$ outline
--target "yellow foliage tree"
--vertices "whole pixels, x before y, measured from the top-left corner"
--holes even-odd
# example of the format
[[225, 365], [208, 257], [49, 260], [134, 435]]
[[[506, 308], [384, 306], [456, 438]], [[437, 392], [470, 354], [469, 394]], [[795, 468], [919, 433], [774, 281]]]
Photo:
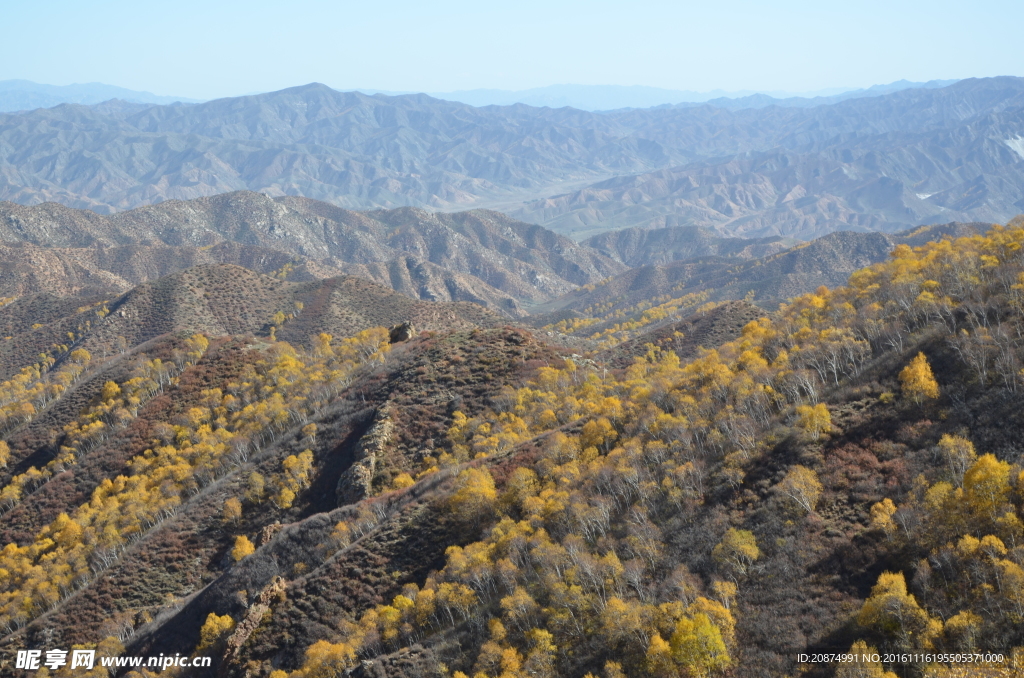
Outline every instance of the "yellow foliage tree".
[[456, 491], [452, 494], [449, 504], [451, 511], [460, 519], [467, 522], [478, 522], [489, 515], [498, 497], [493, 478], [486, 468], [468, 468], [461, 472], [456, 481]]
[[339, 548], [346, 546], [351, 542], [351, 528], [343, 521], [339, 521], [332, 530], [331, 537], [332, 542]]
[[275, 504], [283, 509], [290, 508], [299, 492], [308, 486], [313, 467], [313, 455], [311, 450], [307, 449], [296, 455], [290, 455], [282, 461], [283, 472], [274, 478], [274, 484], [279, 488], [273, 499]]
[[879, 502], [875, 503], [872, 507], [870, 513], [872, 527], [882, 530], [891, 539], [896, 530], [896, 525], [893, 520], [893, 516], [896, 512], [897, 508], [890, 498], [886, 498]]
[[674, 660], [692, 676], [703, 678], [726, 669], [732, 663], [721, 631], [706, 614], [698, 613], [691, 618], [684, 617], [678, 621], [669, 642]]
[[937, 399], [940, 393], [939, 386], [935, 378], [930, 365], [924, 353], [920, 352], [899, 374], [899, 380], [901, 384], [902, 393], [917, 404], [921, 404], [926, 399]]
[[450, 623], [454, 625], [456, 613], [463, 618], [467, 617], [472, 607], [478, 600], [473, 590], [463, 584], [444, 582], [438, 588], [436, 598], [438, 604], [442, 606], [449, 616]]
[[236, 523], [242, 516], [242, 507], [241, 503], [237, 498], [231, 497], [225, 501], [222, 511], [222, 518], [225, 523]]
[[801, 509], [808, 513], [814, 512], [818, 501], [822, 493], [823, 487], [814, 471], [801, 465], [796, 465], [790, 469], [783, 480], [777, 487], [778, 491], [788, 498]]
[[232, 558], [237, 562], [250, 555], [255, 552], [255, 545], [244, 535], [239, 535], [236, 539], [231, 552]]
[[805, 431], [812, 440], [818, 440], [823, 434], [828, 433], [832, 430], [832, 422], [830, 413], [827, 407], [823, 402], [813, 406], [807, 405], [801, 405], [796, 408], [796, 412], [798, 420], [797, 425]]
[[296, 495], [294, 491], [288, 487], [282, 487], [273, 498], [274, 503], [281, 509], [288, 509], [293, 505]]
[[977, 517], [995, 521], [1004, 513], [1011, 489], [1010, 482], [1010, 464], [999, 461], [993, 454], [984, 454], [966, 472], [963, 479], [964, 497], [968, 506]]
[[230, 615], [221, 615], [211, 612], [204, 623], [200, 631], [200, 638], [196, 650], [198, 652], [216, 647], [219, 642], [235, 627], [235, 622]]
[[944, 632], [951, 646], [958, 651], [970, 653], [976, 651], [977, 640], [984, 620], [980, 616], [969, 611], [962, 611], [946, 620], [944, 627]]
[[396, 489], [403, 489], [412, 486], [415, 482], [409, 473], [401, 473], [392, 480], [392, 486]]
[[264, 500], [265, 486], [266, 482], [264, 476], [256, 472], [252, 472], [248, 477], [246, 481], [246, 491], [245, 498], [252, 503], [257, 504]]
[[316, 436], [318, 429], [317, 425], [314, 423], [310, 423], [302, 427], [301, 431], [304, 436], [311, 441], [315, 443]]
[[356, 655], [355, 650], [348, 643], [332, 643], [324, 639], [313, 644], [307, 649], [304, 662], [301, 668], [297, 673], [302, 678], [340, 678], [355, 663]]
[[712, 583], [712, 589], [715, 595], [726, 610], [729, 610], [734, 602], [737, 594], [737, 587], [735, 583], [725, 581], [717, 580]]
[[678, 675], [678, 671], [675, 665], [671, 645], [662, 638], [660, 634], [655, 633], [652, 637], [648, 646], [645, 659], [645, 667], [648, 673], [657, 678], [670, 678]]
[[113, 400], [121, 394], [121, 389], [118, 384], [112, 381], [108, 381], [103, 384], [100, 397], [102, 402], [108, 402]]
[[749, 568], [760, 556], [760, 551], [757, 545], [755, 536], [750, 531], [728, 528], [721, 542], [715, 546], [712, 552], [713, 559], [728, 570], [734, 576], [742, 576], [746, 574]]
[[957, 487], [962, 484], [964, 475], [977, 459], [977, 455], [973, 444], [967, 439], [959, 436], [944, 434], [940, 440], [938, 446], [949, 468]]
[[857, 617], [857, 621], [863, 626], [870, 628], [890, 639], [902, 650], [921, 649], [929, 649], [942, 630], [942, 622], [931, 618], [919, 604], [913, 595], [908, 593], [905, 579], [902, 573], [883, 572], [872, 589], [871, 595], [864, 603]]

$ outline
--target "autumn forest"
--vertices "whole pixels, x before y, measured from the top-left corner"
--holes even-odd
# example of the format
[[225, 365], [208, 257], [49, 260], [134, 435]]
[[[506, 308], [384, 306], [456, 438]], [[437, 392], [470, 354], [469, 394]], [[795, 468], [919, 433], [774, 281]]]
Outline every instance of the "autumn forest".
[[[897, 245], [886, 260], [853, 272], [846, 286], [817, 289], [775, 305], [715, 299], [711, 292], [660, 292], [641, 302], [607, 303], [531, 326], [461, 302], [419, 302], [390, 317], [378, 309], [339, 305], [338, 286], [288, 282], [289, 275], [218, 278], [224, 266], [200, 267], [170, 287], [118, 295], [8, 298], [0, 310], [4, 365], [0, 404], [0, 674], [15, 675], [8, 658], [26, 646], [96, 649], [103, 656], [176, 654], [213, 657], [213, 675], [252, 678], [335, 678], [343, 676], [698, 678], [741, 676], [925, 677], [1016, 676], [1024, 664], [1024, 473], [1020, 447], [1024, 382], [1024, 223], [1019, 219], [974, 235], [940, 237], [921, 246]], [[219, 327], [216, 288], [252, 305], [250, 326]], [[797, 662], [799, 654], [853, 653], [880, 659], [853, 664]], [[99, 666], [88, 672], [41, 668], [39, 675], [109, 675]], [[982, 656], [970, 670], [943, 656]], [[204, 326], [186, 303], [204, 303]], [[120, 674], [143, 678], [155, 673], [140, 667]], [[169, 314], [179, 319], [170, 330], [156, 321]]]

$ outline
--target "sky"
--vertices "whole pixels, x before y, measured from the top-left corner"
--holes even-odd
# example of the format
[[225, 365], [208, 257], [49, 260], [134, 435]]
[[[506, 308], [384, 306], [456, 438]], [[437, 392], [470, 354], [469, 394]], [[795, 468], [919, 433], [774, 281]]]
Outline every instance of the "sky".
[[743, 0], [605, 1], [521, 0], [514, 2], [292, 0], [288, 2], [255, 0], [147, 2], [115, 0], [0, 0], [5, 35], [0, 44], [0, 80], [23, 79], [54, 85], [98, 82], [165, 95], [204, 99], [270, 91], [317, 81], [338, 89], [444, 92], [481, 88], [518, 90], [557, 84], [642, 85], [681, 90], [746, 90], [800, 93], [838, 87], [858, 88], [904, 79], [915, 81], [1024, 74], [1024, 53], [1017, 33], [1024, 20], [1024, 1], [779, 0], [752, 2]]

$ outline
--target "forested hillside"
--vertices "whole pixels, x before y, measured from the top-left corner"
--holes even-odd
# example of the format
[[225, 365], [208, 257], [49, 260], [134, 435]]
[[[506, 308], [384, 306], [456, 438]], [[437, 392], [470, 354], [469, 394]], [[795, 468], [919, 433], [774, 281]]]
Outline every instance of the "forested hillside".
[[[1024, 382], [1024, 221], [981, 234], [895, 248], [889, 260], [854, 272], [847, 286], [800, 295], [769, 314], [742, 302], [718, 306], [697, 294], [677, 299], [636, 325], [606, 328], [590, 353], [547, 344], [560, 330], [511, 327], [477, 306], [406, 301], [395, 317], [379, 315], [395, 293], [352, 278], [295, 284], [229, 267], [200, 267], [108, 299], [5, 299], [0, 311], [5, 378], [0, 391], [0, 674], [15, 675], [12, 651], [28, 647], [96, 647], [101, 655], [192, 655], [213, 657], [213, 668], [193, 675], [310, 678], [345, 675], [504, 678], [520, 676], [954, 676], [941, 662], [912, 657], [895, 665], [796, 664], [803, 652], [997, 653], [1005, 660], [981, 675], [1018, 676], [1024, 653], [1024, 475], [1019, 396]], [[242, 302], [247, 316], [223, 314]], [[51, 315], [33, 323], [33, 307]]]

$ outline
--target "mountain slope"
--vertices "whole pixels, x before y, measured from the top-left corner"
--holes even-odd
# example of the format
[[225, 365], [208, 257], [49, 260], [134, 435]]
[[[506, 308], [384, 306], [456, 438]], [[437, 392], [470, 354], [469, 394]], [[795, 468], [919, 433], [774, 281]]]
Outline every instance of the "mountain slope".
[[[599, 308], [604, 318], [600, 324], [589, 324], [581, 331], [587, 334], [623, 321], [620, 311], [629, 310], [638, 314], [658, 304], [692, 295], [699, 295], [702, 300], [723, 301], [749, 297], [767, 307], [822, 286], [832, 287], [844, 284], [851, 273], [865, 266], [885, 260], [897, 244], [917, 245], [932, 239], [967, 236], [983, 231], [987, 224], [953, 224], [927, 226], [897, 234], [838, 232], [756, 259], [737, 257], [707, 256], [678, 260], [662, 265], [642, 265], [595, 285], [589, 285], [539, 307], [538, 311], [544, 313], [572, 311], [585, 313]], [[653, 241], [680, 239], [685, 242], [692, 232], [686, 229], [651, 230]], [[663, 258], [655, 253], [655, 262]]]
[[[12, 369], [35, 362], [41, 352], [66, 353], [68, 345], [106, 356], [122, 345], [134, 346], [172, 332], [205, 332], [212, 336], [246, 334], [266, 335], [274, 325], [282, 337], [296, 344], [308, 344], [311, 337], [323, 331], [336, 336], [348, 336], [368, 328], [411, 322], [418, 329], [435, 330], [498, 325], [505, 318], [471, 302], [421, 302], [359, 277], [345, 276], [305, 282], [287, 282], [234, 265], [201, 265], [141, 284], [123, 294], [83, 294], [61, 297], [50, 294], [27, 295], [0, 307], [0, 363]], [[274, 321], [279, 312], [283, 319]]]
[[[1022, 453], [1022, 293], [1024, 222], [982, 234], [905, 249], [851, 277], [851, 286], [805, 294], [772, 316], [745, 322], [757, 309], [737, 303], [683, 329], [712, 343], [681, 361], [673, 346], [650, 349], [623, 370], [597, 356], [564, 355], [524, 329], [501, 327], [429, 331], [391, 345], [382, 327], [296, 346], [262, 337], [164, 334], [104, 357], [63, 349], [58, 360], [27, 367], [24, 383], [3, 387], [0, 552], [0, 674], [12, 677], [15, 650], [82, 645], [104, 658], [124, 656], [210, 657], [207, 674], [256, 678], [599, 675], [656, 678], [673, 675], [831, 678], [848, 675], [849, 662], [800, 662], [800, 654], [880, 655], [857, 672], [944, 678], [962, 671], [951, 655], [1002, 655], [968, 674], [1015, 678], [1024, 649], [1019, 613], [1024, 587]], [[129, 292], [124, 307], [164, 296], [211, 327], [251, 321], [216, 317], [214, 301], [252, 288], [253, 310], [316, 283], [292, 284], [226, 268], [223, 279], [202, 268]], [[122, 321], [115, 311], [85, 330], [84, 339]], [[440, 310], [450, 305], [406, 301]]]
[[[274, 198], [250, 192], [237, 192], [184, 202], [168, 201], [107, 217], [50, 203], [32, 207], [0, 202], [0, 242], [23, 245], [3, 253], [15, 266], [0, 286], [8, 297], [42, 283], [50, 286], [35, 290], [59, 292], [104, 283], [119, 292], [141, 282], [201, 263], [237, 263], [266, 274], [289, 266], [290, 274], [311, 279], [347, 273], [368, 277], [417, 299], [478, 301], [512, 313], [625, 269], [623, 265], [539, 226], [518, 222], [496, 212], [478, 211], [443, 215], [409, 208], [359, 213], [305, 198], [290, 197]], [[21, 253], [34, 261], [28, 270], [16, 262]], [[64, 249], [45, 252], [26, 245]]]
[[[708, 257], [747, 259], [761, 258], [784, 250], [797, 243], [777, 236], [762, 239], [724, 238], [707, 229], [693, 226], [669, 226], [662, 228], [630, 228], [599, 234], [582, 242], [605, 255], [632, 267], [665, 264], [672, 261]], [[673, 217], [667, 221], [679, 221]]]

